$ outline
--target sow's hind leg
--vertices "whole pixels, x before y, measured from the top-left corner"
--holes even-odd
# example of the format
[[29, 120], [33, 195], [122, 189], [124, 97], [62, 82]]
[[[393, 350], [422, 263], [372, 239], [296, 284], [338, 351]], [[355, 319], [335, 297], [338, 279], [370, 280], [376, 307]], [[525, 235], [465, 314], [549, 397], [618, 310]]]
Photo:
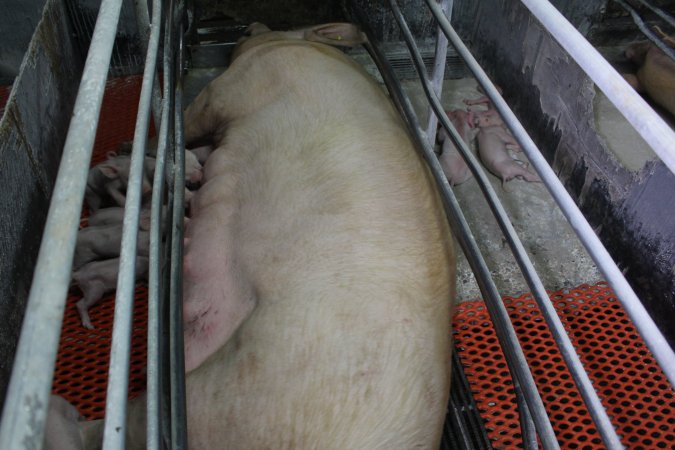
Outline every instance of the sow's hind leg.
[[217, 203], [202, 210], [190, 220], [186, 230], [187, 241], [184, 260], [184, 330], [186, 371], [190, 371], [197, 367], [226, 342], [253, 310], [256, 304], [254, 289], [236, 257], [235, 240], [230, 229], [233, 210], [223, 203]]

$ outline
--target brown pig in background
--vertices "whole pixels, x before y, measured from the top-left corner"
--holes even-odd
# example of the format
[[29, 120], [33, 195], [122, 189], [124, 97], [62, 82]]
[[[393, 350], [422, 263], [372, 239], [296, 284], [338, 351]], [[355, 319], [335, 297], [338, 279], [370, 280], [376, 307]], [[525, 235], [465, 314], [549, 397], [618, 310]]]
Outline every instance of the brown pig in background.
[[[411, 144], [401, 119], [378, 84], [359, 66], [330, 44], [355, 45], [364, 40], [352, 24], [330, 24], [292, 32], [271, 32], [259, 24], [239, 45], [230, 68], [205, 88], [185, 113], [186, 142], [210, 140], [215, 147], [205, 166], [202, 186], [193, 199], [193, 215], [186, 229], [184, 297], [188, 442], [191, 449], [251, 449], [274, 448], [317, 449], [435, 449], [439, 446], [449, 390], [450, 350], [450, 317], [455, 281], [454, 256], [447, 222], [430, 172]], [[126, 448], [145, 448], [145, 397], [130, 403]], [[86, 449], [100, 444], [102, 426], [93, 425], [84, 434]]]

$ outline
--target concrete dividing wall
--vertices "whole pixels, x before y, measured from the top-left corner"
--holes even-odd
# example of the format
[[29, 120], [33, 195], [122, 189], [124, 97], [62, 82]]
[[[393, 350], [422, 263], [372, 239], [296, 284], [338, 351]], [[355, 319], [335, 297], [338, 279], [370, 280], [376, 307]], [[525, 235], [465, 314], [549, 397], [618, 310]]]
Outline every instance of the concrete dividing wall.
[[338, 1], [310, 0], [262, 0], [258, 1], [242, 0], [193, 0], [196, 17], [205, 20], [228, 17], [244, 24], [249, 24], [257, 21], [272, 27], [296, 26], [343, 20], [341, 9]]
[[[675, 328], [671, 326], [675, 316], [675, 213], [675, 178], [660, 161], [650, 158], [644, 159], [637, 170], [624, 167], [616, 151], [632, 152], [632, 148], [610, 149], [595, 128], [594, 100], [596, 93], [592, 82], [517, 0], [455, 1], [455, 22], [462, 37], [493, 80], [504, 89], [504, 97], [560, 177], [619, 265], [656, 322], [671, 343], [675, 344]], [[583, 30], [588, 29], [591, 18], [603, 8], [604, 1], [588, 3], [583, 10], [575, 9], [570, 21]], [[570, 8], [570, 1], [554, 1], [563, 13]]]
[[46, 0], [2, 0], [0, 19], [0, 33], [2, 37], [0, 41], [0, 84], [5, 85], [10, 84], [18, 74], [21, 63], [34, 31], [40, 19], [42, 10]]
[[76, 93], [82, 69], [82, 60], [74, 44], [63, 0], [48, 0], [43, 14], [24, 57], [20, 72], [14, 83], [13, 90], [0, 123], [0, 184], [3, 190], [0, 200], [0, 317], [2, 321], [0, 328], [0, 404], [4, 400], [38, 250]]

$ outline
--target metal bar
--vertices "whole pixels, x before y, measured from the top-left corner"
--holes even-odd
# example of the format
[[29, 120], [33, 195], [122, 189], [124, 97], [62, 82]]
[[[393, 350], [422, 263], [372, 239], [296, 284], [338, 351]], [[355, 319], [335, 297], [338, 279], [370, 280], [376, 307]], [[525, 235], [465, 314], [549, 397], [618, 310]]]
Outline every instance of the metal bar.
[[[652, 353], [671, 383], [675, 386], [675, 354], [659, 330], [611, 257], [575, 203], [525, 130], [479, 65], [448, 22], [444, 20], [443, 27], [444, 31], [463, 58], [465, 62], [481, 85], [513, 134], [554, 199], [557, 203], [573, 229], [611, 286]], [[443, 23], [443, 19], [432, 5], [426, 0], [438, 20]], [[626, 85], [627, 89], [633, 89]], [[675, 140], [671, 140], [670, 146]]]
[[[156, 122], [159, 126], [158, 141], [153, 184], [153, 193], [151, 203], [151, 218], [148, 285], [147, 384], [146, 417], [146, 446], [148, 450], [161, 450], [161, 429], [160, 424], [162, 396], [161, 359], [162, 326], [161, 315], [164, 293], [162, 286], [162, 254], [161, 249], [163, 224], [162, 219], [162, 214], [164, 187], [164, 171], [166, 156], [166, 137], [168, 130], [169, 113], [167, 102], [170, 86], [165, 83], [160, 122]], [[151, 34], [155, 32], [155, 28], [161, 31], [162, 15], [162, 0], [153, 0], [153, 20]], [[156, 98], [153, 85], [153, 99]]]
[[[525, 450], [537, 449], [538, 447], [533, 419], [530, 413], [518, 378], [514, 375], [513, 379], [515, 396], [520, 413], [521, 434], [523, 438], [523, 442]], [[435, 95], [440, 99], [442, 94], [442, 90], [448, 45], [448, 41], [440, 26], [437, 26], [436, 47], [433, 71], [431, 78], [427, 78]], [[429, 144], [434, 147], [436, 139], [438, 120], [431, 103], [428, 108], [428, 115], [426, 132]], [[450, 15], [453, 5], [453, 1], [443, 0], [437, 0], [444, 15], [449, 22], [451, 19]], [[425, 72], [421, 72], [419, 76], [427, 76]], [[516, 373], [512, 369], [510, 373]]]
[[[182, 73], [184, 57], [184, 44], [182, 24], [178, 24], [178, 49], [176, 69], [175, 102], [175, 140], [174, 201], [173, 212], [171, 273], [170, 284], [170, 318], [169, 322], [170, 336], [171, 370], [171, 438], [172, 449], [179, 450], [187, 449], [187, 426], [184, 353], [182, 304], [183, 300], [182, 296], [183, 250], [185, 174], [185, 146], [183, 130], [183, 84]], [[182, 18], [179, 5], [178, 21]]]
[[[150, 20], [148, 12], [148, 0], [134, 0], [136, 17], [142, 52], [147, 53], [149, 36], [151, 28]], [[160, 90], [159, 75], [155, 72], [152, 94], [152, 110], [155, 128], [159, 129], [160, 125], [162, 110], [161, 98], [162, 94]], [[154, 22], [158, 22], [161, 27], [161, 11], [157, 12], [153, 1], [153, 14]]]
[[[633, 126], [672, 172], [675, 173], [675, 150], [672, 145], [675, 140], [675, 133], [669, 126], [628, 84], [616, 71], [560, 13], [548, 1], [540, 0], [520, 0], [565, 50], [599, 87], [616, 107]], [[673, 383], [675, 377], [670, 380]]]
[[[431, 78], [431, 82], [435, 93], [440, 98], [441, 96], [447, 56], [448, 42], [440, 27], [437, 27], [435, 51], [434, 61]], [[433, 148], [436, 140], [438, 120], [436, 116], [433, 112], [430, 105], [428, 111], [426, 133], [430, 144]], [[446, 16], [450, 21], [454, 0], [439, 0], [441, 5], [441, 9]]]
[[122, 0], [104, 0], [100, 8], [70, 124], [47, 218], [17, 350], [0, 426], [0, 449], [34, 449], [42, 445], [50, 391], [67, 293], [71, 277], [71, 270], [81, 209], [106, 79], [121, 8]]
[[636, 10], [623, 0], [614, 0], [626, 10], [629, 12], [633, 20], [642, 33], [655, 45], [668, 56], [675, 61], [675, 49], [671, 48], [662, 42], [657, 35], [648, 28]]
[[675, 19], [663, 10], [653, 5], [649, 2], [645, 0], [636, 0], [640, 3], [649, 9], [671, 26], [675, 28]]
[[519, 410], [519, 418], [521, 430], [521, 436], [523, 444], [523, 448], [527, 450], [538, 450], [539, 446], [538, 446], [536, 430], [532, 416], [526, 403], [524, 394], [517, 378], [513, 378], [514, 388], [514, 392]]
[[[414, 65], [420, 76], [424, 90], [433, 109], [443, 126], [450, 135], [455, 135], [453, 139], [473, 172], [503, 232], [509, 241], [515, 253], [519, 253], [527, 259], [523, 248], [506, 214], [489, 181], [477, 161], [459, 135], [446, 116], [438, 98], [434, 95], [432, 87], [424, 75], [424, 65], [420, 54], [399, 8], [395, 0], [391, 0], [390, 3], [394, 16], [402, 31], [412, 57]], [[536, 427], [540, 434], [546, 425], [541, 416], [546, 414], [542, 407], [542, 410], [534, 411], [534, 418]], [[538, 287], [542, 295], [549, 299], [540, 281], [538, 286], [532, 286], [535, 292]], [[524, 269], [532, 272], [531, 279], [538, 280], [536, 273], [531, 266]], [[549, 324], [559, 325], [564, 335], [564, 330], [561, 323], [549, 319]], [[440, 11], [438, 5], [434, 3], [435, 7]], [[545, 447], [552, 442], [544, 443]], [[530, 408], [535, 406], [531, 403]]]
[[131, 160], [124, 212], [123, 233], [121, 247], [119, 273], [117, 284], [108, 385], [107, 390], [103, 445], [104, 450], [123, 450], [125, 446], [129, 365], [130, 365], [131, 330], [132, 326], [138, 229], [142, 194], [141, 187], [144, 176], [143, 172], [149, 124], [149, 120], [159, 44], [160, 20], [154, 20], [146, 58], [131, 156]]
[[[610, 448], [622, 448], [620, 440], [573, 346], [547, 294], [543, 285], [514, 229], [482, 170], [479, 175], [474, 172], [503, 233], [546, 321], [577, 386], [584, 400], [604, 442]], [[430, 0], [425, 0], [451, 41], [485, 90], [491, 93], [490, 98], [498, 96], [505, 107], [505, 103], [474, 58], [442, 15], [439, 8]], [[460, 150], [467, 161], [476, 159], [471, 153], [462, 145]], [[426, 87], [427, 95], [437, 111], [443, 112], [437, 99], [432, 98]], [[531, 152], [543, 159], [539, 151], [531, 140]], [[523, 137], [514, 132], [515, 137], [520, 142]], [[461, 140], [459, 135], [452, 138]], [[544, 165], [552, 172], [544, 160]], [[529, 139], [527, 133], [523, 130], [524, 135]], [[512, 119], [517, 121], [511, 111]], [[548, 180], [543, 175], [544, 183]], [[559, 180], [554, 176], [555, 180], [560, 184]]]
[[470, 433], [473, 437], [474, 444], [478, 446], [478, 449], [469, 449], [472, 450], [491, 450], [492, 446], [479, 413], [474, 397], [471, 394], [470, 386], [456, 349], [453, 349], [452, 366], [452, 375], [453, 381], [450, 386], [462, 385], [460, 389], [452, 389], [451, 395], [456, 397], [459, 402], [468, 406], [471, 411], [465, 414], [469, 417]]
[[[447, 215], [453, 232], [463, 250], [476, 277], [481, 292], [486, 301], [486, 306], [495, 325], [495, 330], [509, 362], [509, 369], [515, 371], [514, 377], [518, 377], [523, 386], [524, 393], [545, 449], [559, 449], [558, 443], [531, 374], [528, 369], [527, 363], [505, 308], [488, 269], [439, 163], [420, 126], [409, 99], [403, 92], [398, 82], [392, 74], [389, 64], [380, 53], [376, 45], [366, 45], [366, 48], [374, 59], [393, 98], [396, 98], [396, 105], [400, 106], [411, 132], [412, 138], [427, 162], [441, 193]], [[444, 128], [448, 126], [447, 116], [440, 121], [445, 121]], [[408, 29], [403, 22], [402, 29]], [[391, 6], [397, 11], [396, 5]]]
[[[167, 106], [168, 110], [166, 143], [167, 147], [167, 155], [165, 169], [165, 174], [167, 185], [167, 217], [172, 221], [174, 208], [175, 139], [175, 125], [174, 110], [175, 106], [174, 77], [174, 63], [175, 51], [173, 43], [173, 32], [167, 31], [173, 29], [173, 13], [169, 11], [164, 15], [165, 25], [164, 50], [163, 63], [164, 84], [167, 88]], [[161, 431], [166, 447], [170, 446], [172, 441], [172, 400], [171, 385], [172, 371], [170, 314], [170, 293], [171, 275], [170, 264], [173, 248], [172, 239], [165, 239], [164, 246], [164, 251], [167, 256], [163, 279], [165, 308], [162, 312], [163, 333], [162, 340], [162, 353], [163, 357], [162, 364], [163, 395]], [[173, 9], [174, 1], [169, 1], [168, 7]], [[175, 224], [171, 222], [171, 231]]]

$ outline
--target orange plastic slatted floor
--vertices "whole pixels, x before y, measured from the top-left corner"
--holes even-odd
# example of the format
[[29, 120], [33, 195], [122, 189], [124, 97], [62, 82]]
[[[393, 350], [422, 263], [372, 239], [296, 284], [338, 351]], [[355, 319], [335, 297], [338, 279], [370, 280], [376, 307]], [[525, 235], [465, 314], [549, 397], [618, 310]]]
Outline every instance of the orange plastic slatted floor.
[[[627, 449], [675, 449], [675, 398], [673, 390], [610, 288], [604, 283], [551, 293], [551, 299], [609, 415]], [[517, 298], [505, 297], [504, 301], [562, 449], [604, 449], [599, 436], [539, 310], [531, 296], [527, 294]], [[484, 302], [465, 302], [458, 306], [454, 322], [454, 334], [458, 350], [475, 399], [495, 448], [511, 449], [522, 446], [511, 378]]]
[[[673, 390], [635, 330], [609, 287], [602, 283], [594, 286], [584, 285], [577, 288], [552, 293], [551, 298], [576, 347], [582, 355], [582, 360], [627, 448], [634, 449], [675, 449], [675, 400]], [[454, 335], [457, 347], [479, 408], [495, 448], [508, 449], [521, 447], [519, 424], [511, 380], [483, 301], [460, 303], [454, 321]], [[562, 447], [566, 449], [602, 449], [603, 445], [568, 371], [563, 366], [562, 359], [536, 305], [528, 294], [518, 298], [505, 298], [509, 312]], [[90, 331], [81, 327], [74, 303], [80, 296], [75, 288], [68, 299], [53, 390], [75, 404], [88, 419], [103, 417], [114, 300], [111, 295], [94, 307], [90, 313], [96, 330]], [[140, 86], [140, 77], [129, 77], [109, 81], [100, 120], [102, 125], [97, 136], [93, 164], [104, 159], [107, 151], [115, 150], [121, 142], [132, 138]], [[130, 397], [134, 397], [144, 390], [147, 310], [145, 288], [139, 285], [135, 302]]]

